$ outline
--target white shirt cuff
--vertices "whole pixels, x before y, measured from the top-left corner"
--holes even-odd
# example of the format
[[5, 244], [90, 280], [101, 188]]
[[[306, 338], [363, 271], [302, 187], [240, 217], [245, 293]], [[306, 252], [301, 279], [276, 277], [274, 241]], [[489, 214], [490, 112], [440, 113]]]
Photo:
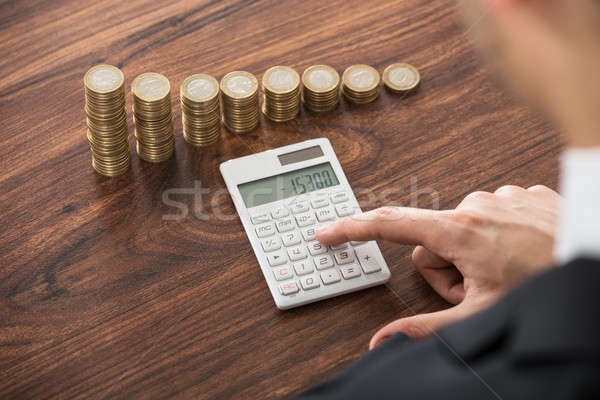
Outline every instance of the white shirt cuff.
[[569, 149], [563, 153], [561, 161], [561, 194], [566, 198], [563, 203], [559, 221], [559, 225], [554, 252], [556, 261], [561, 264], [565, 263], [579, 256], [585, 256], [600, 259], [600, 147], [590, 149]]

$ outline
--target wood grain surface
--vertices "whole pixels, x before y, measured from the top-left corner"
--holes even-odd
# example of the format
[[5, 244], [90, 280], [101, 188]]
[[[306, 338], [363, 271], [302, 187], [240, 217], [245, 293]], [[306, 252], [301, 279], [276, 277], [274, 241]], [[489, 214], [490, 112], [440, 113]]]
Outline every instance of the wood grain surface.
[[[0, 1], [0, 399], [101, 398], [153, 398], [242, 399], [284, 398], [336, 374], [367, 351], [368, 338], [382, 325], [396, 318], [447, 307], [414, 270], [410, 260], [410, 247], [384, 243], [380, 246], [393, 274], [389, 284], [284, 312], [276, 309], [217, 167], [221, 161], [312, 138], [329, 137], [364, 210], [387, 204], [410, 205], [419, 189], [418, 206], [452, 208], [470, 191], [495, 189], [503, 184], [557, 186], [557, 157], [563, 142], [548, 123], [516, 103], [493, 84], [465, 34], [451, 0], [358, 1], [118, 1]], [[241, 138], [223, 130], [220, 143], [200, 150], [186, 145], [182, 137], [178, 87], [186, 76], [204, 71], [218, 78], [239, 68], [260, 76], [269, 66], [289, 65], [300, 71], [315, 63], [327, 63], [340, 71], [352, 64], [367, 63], [382, 71], [390, 63], [404, 61], [419, 67], [423, 83], [415, 95], [403, 97], [384, 91], [372, 105], [354, 106], [344, 102], [333, 113], [318, 115], [303, 111], [298, 119], [281, 125], [262, 120], [260, 128]], [[133, 168], [122, 177], [107, 180], [94, 172], [85, 133], [83, 74], [97, 62], [118, 65], [125, 73]], [[172, 160], [156, 165], [141, 161], [135, 154], [129, 86], [135, 75], [153, 70], [171, 79], [177, 150]], [[198, 184], [210, 191], [199, 200], [185, 193], [171, 196], [189, 207], [186, 218], [168, 219], [179, 210], [162, 202], [163, 193], [170, 189], [193, 189]]]

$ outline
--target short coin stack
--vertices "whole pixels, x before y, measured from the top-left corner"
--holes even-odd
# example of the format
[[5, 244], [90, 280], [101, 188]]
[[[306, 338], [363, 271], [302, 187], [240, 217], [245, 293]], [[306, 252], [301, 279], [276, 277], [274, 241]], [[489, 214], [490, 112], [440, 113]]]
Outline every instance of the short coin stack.
[[345, 70], [342, 76], [342, 91], [346, 99], [356, 104], [364, 104], [372, 102], [377, 98], [378, 94], [380, 79], [379, 73], [373, 67], [362, 64], [357, 64], [349, 67]]
[[88, 70], [84, 77], [86, 104], [85, 109], [87, 117], [87, 136], [92, 154], [92, 166], [99, 173], [106, 176], [116, 176], [125, 172], [130, 167], [130, 155], [128, 137], [128, 127], [126, 119], [124, 85], [124, 77], [122, 72], [116, 67], [109, 65], [97, 65]]
[[402, 63], [389, 65], [384, 71], [383, 76], [383, 82], [388, 89], [395, 93], [403, 93], [408, 92], [414, 89], [419, 85], [420, 79], [420, 74], [418, 70], [410, 64]]
[[336, 70], [329, 66], [325, 65], [314, 65], [306, 69], [302, 74], [303, 94], [303, 98], [305, 106], [312, 111], [319, 112], [329, 111], [335, 108], [339, 102], [339, 88], [340, 80], [339, 75]]
[[168, 79], [159, 73], [143, 73], [135, 78], [132, 84], [134, 122], [136, 127], [137, 151], [139, 157], [148, 162], [159, 162], [169, 159], [174, 149], [174, 139], [170, 91], [170, 85]]
[[221, 130], [219, 91], [219, 84], [216, 79], [211, 76], [204, 74], [195, 74], [185, 79], [182, 84], [180, 90], [180, 97], [182, 109], [182, 115], [183, 135], [186, 141], [191, 144], [197, 146], [207, 146], [214, 143], [219, 139]]
[[259, 107], [258, 86], [258, 82], [255, 76], [245, 71], [234, 71], [225, 75], [221, 80], [220, 85], [223, 107], [223, 124], [232, 132], [238, 134], [242, 134], [250, 132], [258, 126], [260, 114]]
[[299, 114], [300, 108], [300, 78], [298, 74], [294, 69], [284, 66], [275, 66], [267, 70], [263, 76], [262, 83], [264, 95], [263, 106], [263, 113], [271, 120], [275, 122], [284, 122], [294, 119]]

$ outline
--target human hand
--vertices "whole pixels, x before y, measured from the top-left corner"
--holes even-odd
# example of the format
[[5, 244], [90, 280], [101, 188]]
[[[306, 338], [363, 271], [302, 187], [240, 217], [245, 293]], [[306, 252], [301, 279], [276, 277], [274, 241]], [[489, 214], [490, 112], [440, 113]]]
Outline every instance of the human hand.
[[414, 338], [427, 336], [445, 324], [464, 318], [477, 312], [496, 300], [516, 284], [534, 274], [550, 267], [553, 261], [552, 253], [560, 196], [545, 186], [538, 185], [525, 189], [515, 186], [502, 186], [494, 194], [487, 192], [474, 192], [467, 196], [455, 210], [436, 211], [423, 209], [384, 207], [342, 220], [318, 230], [316, 236], [319, 242], [329, 245], [335, 245], [350, 241], [361, 241], [377, 239], [387, 240], [402, 244], [416, 245], [411, 258], [417, 269], [436, 292], [455, 306], [442, 311], [398, 319], [379, 330], [372, 338], [370, 344], [371, 349], [398, 331]]

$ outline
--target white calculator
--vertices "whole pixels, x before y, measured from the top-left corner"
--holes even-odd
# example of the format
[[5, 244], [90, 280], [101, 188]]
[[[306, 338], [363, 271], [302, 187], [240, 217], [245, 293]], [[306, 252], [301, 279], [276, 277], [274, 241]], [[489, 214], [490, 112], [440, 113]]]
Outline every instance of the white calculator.
[[375, 241], [363, 242], [352, 242], [332, 247], [324, 246], [315, 239], [315, 230], [319, 225], [331, 223], [343, 217], [348, 217], [361, 211], [328, 138], [319, 138], [231, 160], [221, 164], [220, 169], [278, 309], [287, 309], [385, 283], [390, 278], [390, 272]]

